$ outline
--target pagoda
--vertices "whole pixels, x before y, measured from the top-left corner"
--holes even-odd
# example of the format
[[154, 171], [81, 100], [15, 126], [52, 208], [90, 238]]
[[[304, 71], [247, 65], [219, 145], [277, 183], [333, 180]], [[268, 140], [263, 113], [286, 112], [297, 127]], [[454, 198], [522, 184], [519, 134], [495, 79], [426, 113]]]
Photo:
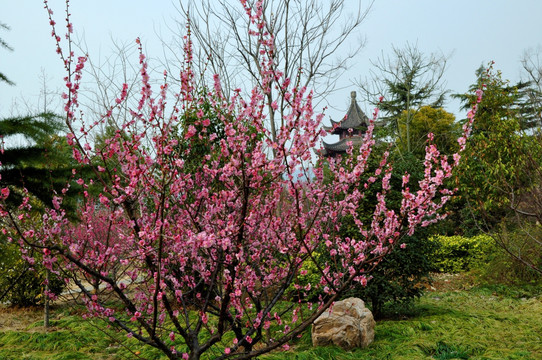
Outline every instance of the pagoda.
[[324, 129], [330, 133], [330, 134], [339, 135], [339, 141], [330, 145], [324, 141], [324, 156], [328, 156], [333, 157], [339, 154], [345, 153], [349, 147], [349, 142], [352, 142], [353, 147], [362, 145], [363, 139], [363, 135], [367, 129], [369, 122], [368, 118], [358, 105], [356, 99], [356, 91], [351, 91], [351, 103], [347, 113], [340, 122], [331, 121], [331, 127], [324, 126]]

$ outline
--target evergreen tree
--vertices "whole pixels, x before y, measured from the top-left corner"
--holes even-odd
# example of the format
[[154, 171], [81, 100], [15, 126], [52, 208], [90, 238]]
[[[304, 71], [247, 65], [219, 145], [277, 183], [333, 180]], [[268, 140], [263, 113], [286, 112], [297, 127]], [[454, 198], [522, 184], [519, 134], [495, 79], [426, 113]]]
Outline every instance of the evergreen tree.
[[[54, 189], [60, 189], [61, 183], [65, 183], [69, 171], [68, 167], [70, 155], [67, 148], [62, 146], [65, 140], [56, 135], [65, 127], [59, 117], [52, 113], [39, 113], [41, 114], [6, 118], [0, 120], [0, 135], [5, 143], [15, 137], [23, 138], [27, 145], [11, 146], [3, 149], [0, 155], [0, 186], [21, 189], [26, 188], [35, 198], [50, 205]], [[20, 199], [22, 194], [16, 190], [10, 200], [12, 204]]]
[[[12, 117], [0, 120], [0, 135], [3, 141], [7, 141], [8, 145], [15, 136], [19, 142], [26, 141], [27, 145], [9, 146], [4, 150], [4, 143], [0, 149], [0, 189], [8, 188], [11, 196], [6, 200], [9, 207], [17, 207], [27, 191], [32, 195], [34, 205], [39, 208], [44, 204], [50, 204], [55, 190], [59, 190], [68, 177], [70, 162], [68, 148], [62, 145], [66, 143], [58, 134], [64, 127], [59, 117], [51, 113], [42, 113], [34, 116]], [[13, 305], [23, 306], [36, 305], [46, 298], [42, 297], [44, 281], [47, 276], [47, 272], [41, 264], [33, 266], [23, 259], [21, 252], [16, 248], [20, 245], [6, 242], [6, 234], [1, 234], [0, 239], [0, 302], [7, 301]], [[63, 281], [52, 275], [49, 279], [49, 290], [56, 294], [63, 290]], [[0, 225], [3, 229], [7, 225], [2, 218]], [[26, 249], [31, 255], [34, 250]]]
[[[14, 85], [14, 83], [10, 80], [7, 77], [4, 73], [0, 72], [0, 82], [4, 82], [10, 85]], [[0, 47], [8, 50], [10, 51], [14, 50], [1, 38], [0, 39]], [[2, 23], [0, 23], [0, 29], [9, 30], [9, 28], [6, 24]]]
[[500, 121], [517, 122], [520, 129], [525, 130], [530, 129], [536, 125], [537, 110], [533, 105], [533, 101], [530, 96], [533, 92], [531, 81], [521, 81], [512, 85], [508, 80], [502, 79], [502, 73], [499, 71], [487, 70], [482, 64], [475, 72], [477, 81], [470, 86], [468, 92], [464, 94], [454, 94], [451, 96], [462, 101], [462, 110], [469, 110], [476, 97], [476, 91], [481, 84], [485, 84], [489, 93], [486, 93], [482, 102], [478, 107], [483, 114], [480, 114], [474, 127], [472, 132], [489, 132], [496, 121]]
[[[408, 152], [412, 151], [412, 137], [410, 133], [410, 126], [413, 117], [421, 107], [428, 106], [439, 109], [444, 103], [447, 91], [442, 80], [446, 68], [447, 60], [445, 55], [432, 53], [428, 56], [424, 54], [415, 46], [408, 44], [403, 48], [393, 47], [392, 56], [382, 57], [373, 63], [374, 68], [371, 72], [370, 79], [358, 83], [362, 92], [370, 103], [379, 107], [381, 112], [382, 135], [394, 138], [398, 138], [400, 142], [405, 144]], [[384, 96], [382, 101], [377, 101], [380, 96]]]

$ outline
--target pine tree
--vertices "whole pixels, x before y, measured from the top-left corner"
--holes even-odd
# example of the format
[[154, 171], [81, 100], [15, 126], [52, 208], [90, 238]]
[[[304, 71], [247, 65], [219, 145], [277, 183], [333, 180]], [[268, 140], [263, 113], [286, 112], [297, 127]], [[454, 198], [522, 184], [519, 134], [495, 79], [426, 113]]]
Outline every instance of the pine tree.
[[[0, 82], [4, 82], [10, 85], [14, 85], [14, 83], [10, 80], [7, 77], [4, 73], [0, 72]], [[1, 38], [0, 39], [0, 47], [8, 50], [10, 51], [14, 50]], [[0, 29], [9, 30], [9, 28], [6, 24], [2, 23], [0, 23]]]
[[[17, 146], [7, 146], [0, 154], [0, 187], [6, 187], [25, 189], [42, 202], [49, 204], [52, 199], [54, 184], [66, 180], [65, 176], [60, 176], [67, 171], [66, 162], [69, 156], [66, 148], [62, 149], [63, 139], [59, 139], [58, 134], [64, 127], [59, 117], [52, 113], [41, 113], [37, 115], [30, 115], [19, 117], [11, 117], [0, 120], [0, 135], [4, 143], [8, 138], [22, 137], [28, 144]], [[15, 204], [20, 198], [15, 190], [14, 197], [10, 201]], [[49, 165], [56, 164], [52, 171]]]

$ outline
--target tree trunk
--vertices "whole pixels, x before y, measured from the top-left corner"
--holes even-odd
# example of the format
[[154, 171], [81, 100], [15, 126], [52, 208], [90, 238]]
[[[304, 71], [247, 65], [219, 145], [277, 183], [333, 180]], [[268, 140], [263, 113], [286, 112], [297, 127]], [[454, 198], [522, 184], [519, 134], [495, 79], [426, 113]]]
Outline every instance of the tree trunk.
[[49, 270], [46, 270], [46, 278], [44, 294], [44, 302], [45, 300], [44, 309], [44, 327], [46, 330], [50, 327], [49, 321], [50, 317], [49, 296], [48, 297], [49, 286], [50, 274]]

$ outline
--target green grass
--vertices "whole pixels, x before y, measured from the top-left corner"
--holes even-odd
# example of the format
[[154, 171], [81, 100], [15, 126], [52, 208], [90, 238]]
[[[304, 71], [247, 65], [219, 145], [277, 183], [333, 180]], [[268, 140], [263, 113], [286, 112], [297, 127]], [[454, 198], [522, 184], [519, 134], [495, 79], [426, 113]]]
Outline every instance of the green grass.
[[[542, 359], [542, 287], [508, 287], [499, 285], [473, 288], [469, 290], [451, 290], [444, 292], [429, 292], [421, 298], [407, 319], [377, 321], [375, 341], [366, 349], [347, 352], [335, 347], [311, 347], [310, 332], [306, 332], [287, 352], [278, 351], [260, 358], [266, 360], [330, 360], [391, 359], [395, 360], [428, 359], [446, 360], [451, 359]], [[95, 320], [84, 321], [75, 315], [70, 315], [60, 309], [60, 315], [53, 321], [54, 331], [42, 332], [41, 322], [35, 322], [23, 331], [5, 331], [0, 328], [0, 359], [27, 360], [56, 360], [81, 359], [103, 360], [132, 359], [166, 359], [155, 350], [146, 348], [121, 336], [125, 344], [121, 345], [98, 329], [99, 323]], [[131, 347], [131, 353], [125, 346]]]
[[270, 355], [265, 359], [320, 359], [324, 360], [383, 359], [440, 359], [542, 359], [542, 297], [516, 297], [523, 291], [506, 289], [504, 295], [486, 287], [464, 291], [436, 292], [429, 293], [422, 297], [416, 307], [414, 316], [405, 320], [390, 320], [377, 322], [375, 341], [367, 349], [345, 352], [337, 348], [311, 348], [310, 337], [303, 337], [291, 352]]

